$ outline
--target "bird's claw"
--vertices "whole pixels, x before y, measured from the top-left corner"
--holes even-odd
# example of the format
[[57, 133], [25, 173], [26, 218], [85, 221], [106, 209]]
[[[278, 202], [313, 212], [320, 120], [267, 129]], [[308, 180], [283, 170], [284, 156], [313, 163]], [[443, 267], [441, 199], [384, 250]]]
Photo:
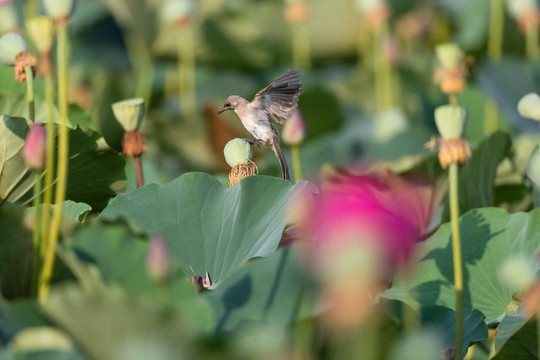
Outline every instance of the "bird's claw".
[[245, 138], [243, 139], [249, 143], [249, 144], [253, 145], [257, 145], [259, 148], [260, 146], [263, 142], [261, 139], [253, 139]]

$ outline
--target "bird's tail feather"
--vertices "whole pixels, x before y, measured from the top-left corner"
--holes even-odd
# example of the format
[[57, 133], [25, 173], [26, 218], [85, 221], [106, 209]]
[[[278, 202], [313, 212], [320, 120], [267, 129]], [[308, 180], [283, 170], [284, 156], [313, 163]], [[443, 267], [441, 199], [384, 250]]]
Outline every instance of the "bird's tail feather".
[[280, 163], [283, 177], [284, 180], [290, 181], [290, 179], [288, 167], [286, 160], [283, 154], [279, 145], [279, 140], [275, 140], [272, 145], [272, 148], [278, 158], [278, 159]]

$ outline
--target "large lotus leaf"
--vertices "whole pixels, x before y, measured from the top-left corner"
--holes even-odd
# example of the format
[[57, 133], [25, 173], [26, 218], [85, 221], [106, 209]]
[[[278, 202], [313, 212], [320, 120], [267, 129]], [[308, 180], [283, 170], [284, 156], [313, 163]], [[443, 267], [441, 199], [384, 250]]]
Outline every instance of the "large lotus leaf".
[[486, 60], [482, 62], [478, 68], [477, 75], [477, 81], [487, 96], [495, 101], [500, 109], [511, 122], [513, 126], [524, 132], [538, 132], [538, 126], [536, 122], [530, 120], [520, 116], [517, 110], [517, 104], [521, 97], [531, 92], [540, 92], [539, 78], [540, 74], [537, 64], [529, 61], [509, 58], [504, 58], [496, 62]]
[[538, 340], [536, 322], [530, 320], [521, 314], [507, 315], [497, 327], [497, 334], [495, 338], [495, 343], [496, 355], [493, 359], [501, 360], [506, 359], [537, 359], [538, 349], [536, 345]]
[[[124, 160], [119, 154], [106, 146], [97, 133], [77, 128], [70, 131], [68, 174], [68, 181], [66, 193], [66, 198], [78, 202], [87, 203], [96, 211], [104, 208], [109, 200], [125, 188]], [[32, 197], [32, 190], [35, 179], [26, 165], [22, 155], [22, 148], [30, 123], [22, 118], [13, 118], [6, 115], [0, 117], [0, 201], [6, 200], [10, 202], [29, 202]]]
[[[430, 306], [420, 309], [420, 314], [422, 326], [438, 332], [443, 340], [444, 348], [448, 348], [455, 345], [456, 332], [455, 327], [456, 316], [455, 311], [445, 307], [437, 306]], [[487, 339], [488, 335], [488, 328], [484, 321], [484, 316], [480, 311], [476, 310], [466, 309], [463, 317], [464, 325], [463, 344], [462, 353], [464, 357], [467, 353], [467, 349], [471, 343], [481, 341]]]
[[297, 249], [286, 247], [280, 249], [269, 257], [255, 260], [233, 275], [219, 283], [216, 289], [209, 292], [207, 296], [213, 305], [218, 319], [216, 332], [233, 332], [241, 329], [244, 324], [248, 323], [253, 325], [258, 324], [277, 326], [282, 328], [309, 314], [310, 309], [305, 307], [301, 310], [300, 304], [312, 304], [312, 287], [306, 275], [300, 265]]
[[175, 359], [194, 358], [188, 346], [191, 337], [181, 317], [173, 311], [158, 308], [154, 305], [137, 298], [128, 296], [121, 291], [105, 287], [95, 291], [86, 291], [75, 285], [65, 285], [51, 290], [48, 300], [43, 308], [47, 316], [55, 323], [69, 333], [90, 358], [107, 360], [120, 359]]
[[[85, 260], [95, 262], [103, 277], [110, 283], [120, 287], [128, 293], [144, 296], [157, 302], [160, 298], [157, 284], [149, 276], [146, 265], [146, 255], [148, 251], [148, 242], [140, 237], [133, 235], [124, 225], [109, 225], [92, 223], [80, 229], [73, 235], [72, 244], [77, 253]], [[198, 328], [204, 331], [209, 331], [213, 326], [214, 320], [210, 305], [206, 300], [198, 296], [193, 285], [187, 280], [191, 273], [179, 273], [173, 270], [169, 283], [170, 298], [173, 306], [191, 322], [191, 328]]]
[[[486, 317], [486, 322], [492, 323], [505, 313], [515, 291], [501, 283], [498, 272], [501, 262], [510, 255], [518, 253], [535, 259], [540, 245], [540, 210], [535, 210], [529, 213], [510, 214], [499, 208], [484, 208], [470, 211], [460, 218], [460, 230], [462, 245], [465, 308], [479, 309]], [[455, 297], [450, 224], [443, 224], [437, 232], [418, 247], [418, 264], [409, 276], [400, 276], [396, 278], [392, 288], [385, 293], [387, 297], [401, 300], [414, 307], [433, 305], [440, 305], [455, 309]]]
[[227, 189], [215, 178], [205, 173], [187, 173], [172, 181], [163, 185], [149, 184], [133, 192], [116, 196], [99, 217], [103, 220], [127, 219], [141, 228], [147, 235], [160, 234], [164, 237], [174, 257], [187, 267], [192, 267], [196, 274], [203, 275], [208, 271], [213, 281], [218, 281], [228, 276], [245, 264], [250, 258], [268, 255], [276, 249], [287, 221], [288, 206], [295, 192], [307, 186], [305, 182], [294, 187], [290, 183], [277, 178], [262, 176], [247, 177], [231, 188]]

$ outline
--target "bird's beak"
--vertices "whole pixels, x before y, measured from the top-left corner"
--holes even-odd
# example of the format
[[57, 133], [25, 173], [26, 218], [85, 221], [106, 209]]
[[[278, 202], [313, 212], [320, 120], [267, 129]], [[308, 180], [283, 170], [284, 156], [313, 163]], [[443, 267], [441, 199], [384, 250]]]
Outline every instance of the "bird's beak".
[[227, 110], [228, 110], [227, 108], [223, 107], [219, 109], [217, 113], [218, 115], [222, 113]]

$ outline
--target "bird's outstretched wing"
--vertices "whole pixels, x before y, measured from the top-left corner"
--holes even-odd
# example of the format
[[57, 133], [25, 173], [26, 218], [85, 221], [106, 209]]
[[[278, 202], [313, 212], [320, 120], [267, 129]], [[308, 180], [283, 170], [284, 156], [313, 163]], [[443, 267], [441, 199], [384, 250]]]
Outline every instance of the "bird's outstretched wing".
[[293, 115], [297, 108], [298, 98], [303, 92], [300, 75], [298, 71], [293, 69], [286, 72], [273, 82], [256, 94], [251, 103], [258, 109], [264, 109], [271, 118], [278, 123], [282, 123]]

